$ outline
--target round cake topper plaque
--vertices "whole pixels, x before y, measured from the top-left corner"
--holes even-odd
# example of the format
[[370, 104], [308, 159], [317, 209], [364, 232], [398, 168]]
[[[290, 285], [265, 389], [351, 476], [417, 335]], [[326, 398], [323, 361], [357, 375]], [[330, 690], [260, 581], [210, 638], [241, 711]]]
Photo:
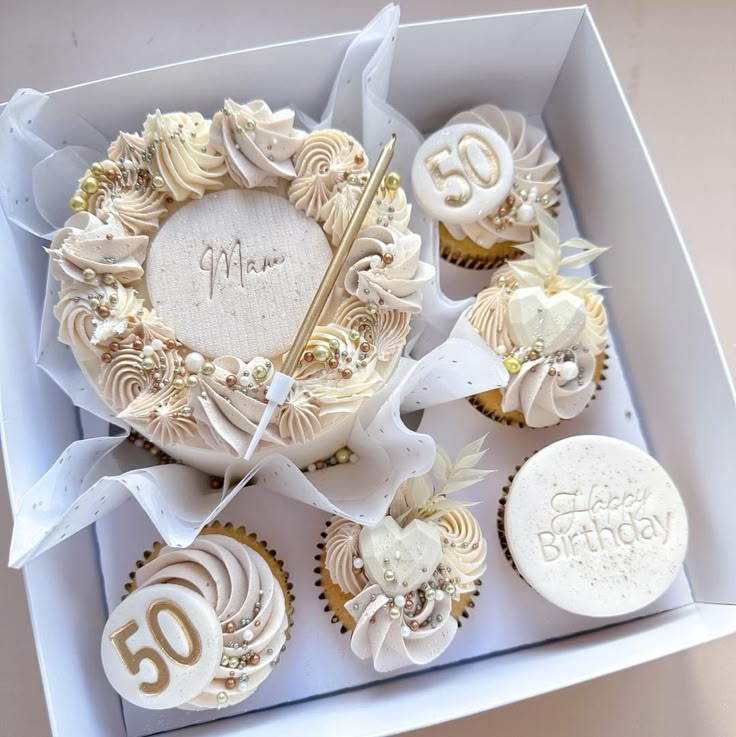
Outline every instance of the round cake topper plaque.
[[228, 190], [210, 194], [186, 204], [166, 221], [152, 242], [148, 253], [146, 279], [152, 305], [164, 322], [175, 330], [177, 338], [194, 350], [210, 356], [234, 355], [246, 361], [258, 356], [275, 356], [288, 350], [332, 256], [330, 246], [320, 226], [293, 207], [288, 200], [273, 194], [256, 190]]
[[477, 221], [488, 215], [501, 205], [512, 189], [514, 172], [512, 154], [506, 141], [492, 128], [475, 124], [459, 124], [445, 127], [429, 137], [418, 150], [412, 168], [412, 182], [417, 199], [430, 215], [441, 222], [458, 224]]
[[104, 630], [101, 643], [101, 658], [106, 675], [117, 692], [130, 703], [150, 709], [165, 709], [179, 706], [193, 699], [207, 687], [217, 673], [223, 648], [222, 629], [214, 609], [204, 597], [180, 585], [172, 584], [156, 584], [136, 590], [120, 603], [110, 616]]
[[583, 435], [564, 439], [544, 448], [530, 458], [515, 475], [506, 501], [504, 526], [509, 550], [520, 574], [539, 593], [554, 604], [570, 612], [590, 616], [613, 616], [627, 614], [648, 605], [666, 591], [679, 571], [685, 557], [688, 535], [686, 510], [676, 487], [663, 468], [643, 450], [616, 438]]

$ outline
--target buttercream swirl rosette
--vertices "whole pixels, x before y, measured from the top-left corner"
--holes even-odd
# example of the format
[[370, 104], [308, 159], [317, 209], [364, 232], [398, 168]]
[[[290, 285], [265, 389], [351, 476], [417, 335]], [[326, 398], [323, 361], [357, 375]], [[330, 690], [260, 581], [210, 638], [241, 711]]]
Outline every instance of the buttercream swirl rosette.
[[424, 665], [436, 659], [451, 643], [463, 618], [474, 604], [486, 565], [486, 543], [478, 522], [469, 509], [470, 503], [454, 498], [454, 493], [483, 479], [489, 472], [476, 467], [484, 454], [482, 438], [463, 449], [453, 463], [444, 451], [438, 448], [435, 464], [430, 474], [407, 481], [398, 489], [387, 516], [372, 528], [335, 516], [329, 521], [318, 554], [321, 594], [333, 622], [341, 624], [341, 632], [351, 632], [351, 649], [360, 659], [371, 659], [377, 672], [386, 672], [408, 666]]
[[[265, 396], [274, 374], [280, 369], [287, 347], [268, 355], [220, 355], [191, 345], [157, 314], [145, 272], [147, 254], [162, 226], [191, 202], [218, 196], [217, 191], [267, 192], [294, 206], [295, 215], [322, 226], [327, 254], [338, 242], [368, 178], [368, 157], [359, 142], [345, 132], [330, 129], [306, 133], [295, 128], [293, 110], [272, 111], [263, 100], [240, 104], [228, 99], [210, 121], [199, 113], [154, 113], [148, 116], [140, 133], [120, 133], [108, 150], [109, 159], [91, 164], [70, 204], [76, 212], [55, 237], [49, 251], [60, 291], [56, 314], [60, 323], [59, 339], [71, 347], [89, 381], [116, 415], [171, 456], [218, 474], [235, 459], [242, 458], [266, 405]], [[389, 381], [405, 344], [411, 316], [421, 310], [422, 286], [432, 277], [433, 268], [419, 260], [420, 240], [408, 227], [411, 208], [394, 172], [384, 179], [328, 307], [303, 354], [293, 391], [268, 427], [253, 463], [275, 449], [304, 467], [345, 445], [359, 407]], [[232, 253], [209, 263], [211, 277], [220, 266], [228, 278], [236, 268]], [[236, 330], [259, 330], [258, 324], [245, 318]], [[260, 263], [262, 270], [281, 263], [277, 258]], [[247, 263], [245, 270], [259, 272], [259, 266]]]
[[[435, 136], [442, 136], [443, 130], [463, 127], [474, 128], [484, 139], [483, 130], [488, 133], [482, 149], [458, 146], [459, 159], [450, 167], [446, 149], [430, 159], [434, 168], [433, 177], [443, 191], [454, 192], [458, 184], [454, 177], [460, 172], [466, 172], [471, 199], [478, 202], [478, 207], [470, 208], [461, 218], [452, 217], [452, 210], [457, 210], [457, 195], [452, 194], [456, 201], [434, 213], [440, 221], [440, 252], [443, 258], [462, 267], [477, 269], [492, 268], [507, 259], [517, 258], [522, 255], [518, 245], [528, 242], [539, 224], [535, 212], [540, 208], [554, 214], [559, 200], [559, 157], [552, 147], [544, 130], [529, 123], [521, 113], [502, 109], [492, 104], [484, 104], [454, 115]], [[499, 169], [507, 161], [510, 168], [507, 176], [503, 171], [497, 182], [492, 177], [492, 168], [486, 173], [478, 156], [484, 149], [495, 158], [488, 163]], [[496, 188], [499, 192], [492, 207], [483, 207], [483, 196]], [[424, 204], [423, 190], [415, 186], [416, 196]]]
[[[228, 707], [249, 698], [274, 671], [288, 640], [293, 608], [290, 582], [276, 553], [243, 528], [217, 522], [206, 527], [189, 547], [179, 548], [155, 543], [131, 573], [124, 600], [110, 615], [103, 634], [101, 650], [103, 665], [111, 684], [125, 699], [145, 708], [199, 710]], [[147, 659], [149, 668], [141, 667]]]
[[479, 293], [468, 315], [470, 323], [492, 349], [500, 355], [509, 374], [508, 386], [470, 396], [471, 403], [491, 418], [504, 423], [537, 428], [551, 426], [580, 414], [589, 403], [604, 377], [607, 337], [607, 317], [600, 286], [592, 276], [577, 276], [576, 271], [589, 265], [606, 250], [577, 237], [561, 243], [556, 221], [542, 208], [537, 206], [535, 216], [540, 226], [531, 243], [520, 246], [529, 258], [509, 262], [493, 272], [489, 287]]

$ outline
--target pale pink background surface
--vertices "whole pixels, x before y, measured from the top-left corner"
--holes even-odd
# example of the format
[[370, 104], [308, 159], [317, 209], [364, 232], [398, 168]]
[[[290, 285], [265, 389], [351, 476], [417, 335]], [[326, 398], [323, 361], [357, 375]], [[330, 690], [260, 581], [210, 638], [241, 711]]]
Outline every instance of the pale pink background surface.
[[[590, 5], [647, 144], [689, 248], [732, 372], [736, 371], [736, 322], [733, 318], [733, 280], [736, 275], [736, 225], [731, 225], [736, 201], [736, 4], [729, 0], [592, 0]], [[123, 72], [260, 44], [359, 28], [384, 4], [381, 0], [336, 3], [332, 0], [282, 1], [279, 6], [220, 0], [179, 0], [176, 4], [134, 0], [123, 2], [0, 0], [0, 100], [6, 100], [19, 85], [47, 90]], [[429, 737], [447, 734], [563, 737], [640, 737], [733, 737], [736, 733], [736, 636], [643, 666], [453, 723], [412, 734]], [[48, 737], [49, 732], [21, 574], [0, 568], [0, 734], [9, 737]], [[402, 19], [409, 21], [562, 5], [544, 0], [451, 0], [403, 0]], [[10, 530], [9, 507], [0, 489], [0, 547], [8, 550]], [[692, 362], [693, 378], [697, 378], [698, 357], [687, 355], [687, 336], [683, 336], [679, 360]], [[696, 400], [694, 391], [682, 401]]]

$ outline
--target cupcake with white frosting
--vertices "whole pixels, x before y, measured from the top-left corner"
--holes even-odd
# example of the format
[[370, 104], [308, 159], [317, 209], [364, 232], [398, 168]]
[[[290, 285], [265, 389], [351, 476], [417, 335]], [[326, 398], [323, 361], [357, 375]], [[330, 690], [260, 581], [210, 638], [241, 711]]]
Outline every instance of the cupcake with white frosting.
[[489, 472], [476, 468], [484, 454], [481, 439], [464, 448], [454, 462], [439, 448], [432, 473], [405, 482], [398, 490], [386, 517], [373, 527], [362, 526], [356, 522], [336, 517], [329, 522], [317, 558], [326, 611], [331, 612], [333, 622], [341, 624], [341, 631], [351, 633], [351, 649], [360, 659], [371, 659], [377, 672], [386, 672], [409, 666], [427, 665], [451, 645], [463, 618], [474, 604], [486, 565], [486, 543], [478, 522], [469, 510], [469, 504], [452, 496], [456, 491], [481, 481]]
[[479, 293], [468, 315], [471, 324], [491, 348], [502, 357], [509, 376], [506, 387], [471, 396], [470, 402], [494, 420], [523, 427], [547, 427], [578, 416], [590, 402], [604, 377], [607, 337], [607, 318], [600, 286], [591, 275], [577, 275], [606, 250], [577, 237], [561, 243], [556, 222], [543, 208], [536, 207], [535, 215], [540, 227], [532, 242], [522, 247], [528, 258], [507, 263], [492, 274], [490, 286]]
[[440, 252], [443, 258], [460, 266], [476, 269], [491, 268], [505, 260], [522, 256], [517, 244], [528, 243], [539, 224], [535, 212], [540, 207], [554, 214], [559, 198], [559, 158], [542, 129], [529, 123], [521, 113], [503, 110], [489, 103], [454, 115], [441, 130], [431, 136], [421, 147], [414, 164], [414, 187], [417, 198], [426, 210], [440, 222]]
[[112, 686], [127, 700], [143, 708], [199, 710], [231, 706], [249, 698], [274, 671], [288, 638], [293, 599], [288, 577], [274, 553], [242, 528], [212, 523], [186, 549], [157, 544], [143, 556], [125, 589], [130, 593], [110, 615], [103, 634], [101, 648], [103, 666]]

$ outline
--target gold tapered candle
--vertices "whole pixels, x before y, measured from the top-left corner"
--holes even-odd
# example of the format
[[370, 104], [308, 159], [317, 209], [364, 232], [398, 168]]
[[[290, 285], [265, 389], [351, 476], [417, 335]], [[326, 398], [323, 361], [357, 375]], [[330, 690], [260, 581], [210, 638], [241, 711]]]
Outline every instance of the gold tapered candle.
[[268, 402], [245, 456], [246, 460], [250, 459], [277, 407], [284, 402], [293, 384], [293, 375], [302, 356], [305, 347], [313, 333], [351, 250], [353, 243], [361, 229], [372, 203], [387, 171], [395, 150], [396, 138], [395, 133], [382, 151], [363, 190], [342, 237], [293, 341], [280, 372], [275, 375], [266, 396]]

